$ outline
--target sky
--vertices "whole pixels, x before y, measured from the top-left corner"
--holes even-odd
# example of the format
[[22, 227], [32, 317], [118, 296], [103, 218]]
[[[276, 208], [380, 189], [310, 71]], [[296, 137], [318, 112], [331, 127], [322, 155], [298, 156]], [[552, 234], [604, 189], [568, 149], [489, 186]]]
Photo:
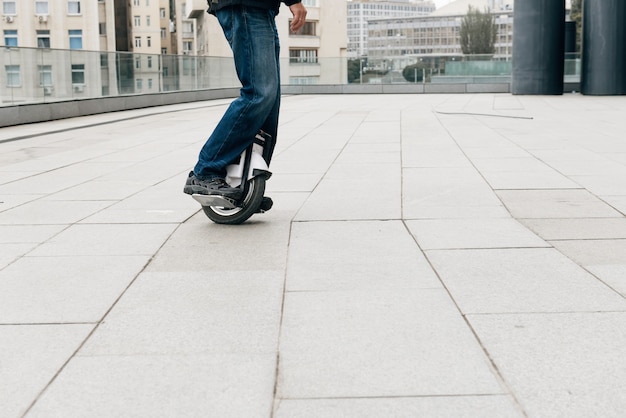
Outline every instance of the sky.
[[453, 1], [454, 0], [434, 0], [434, 2], [437, 8], [444, 6]]

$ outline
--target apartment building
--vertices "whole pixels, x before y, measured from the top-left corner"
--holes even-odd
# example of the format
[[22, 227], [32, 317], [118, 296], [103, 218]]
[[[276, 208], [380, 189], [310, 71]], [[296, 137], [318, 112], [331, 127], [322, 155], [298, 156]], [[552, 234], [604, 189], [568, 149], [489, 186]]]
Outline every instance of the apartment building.
[[[287, 6], [282, 4], [276, 21], [281, 47], [281, 78], [283, 83], [294, 84], [332, 84], [346, 82], [346, 67], [345, 60], [347, 45], [346, 22], [346, 8], [337, 6], [338, 0], [302, 0], [308, 11], [306, 23], [302, 29], [296, 33], [290, 33], [289, 28], [291, 14]], [[201, 56], [222, 57], [233, 57], [216, 19], [206, 13], [206, 0], [187, 0], [186, 11], [186, 18], [195, 20], [196, 35], [194, 53]], [[230, 66], [230, 62], [222, 62], [216, 65]], [[214, 72], [210, 77], [217, 76]]]
[[[2, 16], [0, 22], [1, 43], [5, 48], [0, 49], [2, 95], [9, 96], [12, 103], [32, 100], [109, 95], [130, 94], [237, 85], [230, 49], [215, 18], [206, 13], [207, 5], [205, 0], [0, 0]], [[309, 11], [306, 24], [298, 33], [289, 33], [290, 10], [283, 4], [276, 21], [281, 41], [281, 73], [283, 82], [293, 84], [333, 84], [346, 82], [347, 70], [345, 60], [347, 44], [345, 7], [337, 7], [335, 0], [302, 0]]]
[[367, 47], [368, 43], [368, 21], [371, 19], [411, 17], [428, 15], [435, 11], [435, 5], [432, 1], [420, 0], [348, 0], [347, 5], [347, 12], [348, 56], [352, 58], [357, 57], [364, 57], [368, 55]]

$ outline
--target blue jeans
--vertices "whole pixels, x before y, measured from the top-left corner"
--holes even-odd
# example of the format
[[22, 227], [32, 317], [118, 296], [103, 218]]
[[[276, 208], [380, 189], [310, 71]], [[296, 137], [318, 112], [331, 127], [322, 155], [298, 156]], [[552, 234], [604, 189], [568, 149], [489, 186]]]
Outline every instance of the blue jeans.
[[[271, 135], [275, 139], [277, 134], [280, 97], [279, 40], [275, 22], [275, 11], [245, 6], [234, 6], [218, 10], [216, 15], [233, 52], [237, 75], [242, 85], [239, 97], [231, 103], [220, 121], [202, 148], [194, 172], [199, 179], [210, 179], [225, 176], [225, 167], [235, 161], [247, 146], [252, 143], [257, 132], [261, 129]], [[267, 154], [271, 157], [272, 150]]]

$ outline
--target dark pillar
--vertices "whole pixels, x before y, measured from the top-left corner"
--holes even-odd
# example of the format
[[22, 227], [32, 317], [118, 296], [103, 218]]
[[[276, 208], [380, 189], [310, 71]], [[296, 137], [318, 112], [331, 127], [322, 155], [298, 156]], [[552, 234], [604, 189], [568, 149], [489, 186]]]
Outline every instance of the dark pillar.
[[576, 22], [572, 21], [566, 21], [565, 24], [565, 54], [572, 53], [576, 53]]
[[512, 71], [512, 84], [511, 89], [513, 94], [558, 95], [563, 93], [565, 22], [565, 0], [515, 0], [514, 7], [514, 17]]
[[626, 0], [584, 0], [583, 5], [583, 29], [582, 52], [581, 85], [581, 93], [589, 95], [626, 95]]

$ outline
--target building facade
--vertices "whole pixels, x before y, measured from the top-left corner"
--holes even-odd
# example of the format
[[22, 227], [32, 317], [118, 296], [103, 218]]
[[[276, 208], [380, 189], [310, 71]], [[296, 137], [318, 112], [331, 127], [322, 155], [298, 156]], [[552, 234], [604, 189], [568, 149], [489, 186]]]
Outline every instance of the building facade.
[[[336, 0], [301, 0], [308, 10], [305, 26], [296, 33], [290, 33], [289, 28], [291, 14], [287, 6], [282, 4], [276, 21], [281, 47], [281, 79], [283, 83], [296, 84], [336, 84], [346, 80], [346, 67], [345, 60], [347, 45], [346, 22], [346, 7], [337, 7]], [[185, 15], [187, 19], [193, 19], [196, 32], [193, 50], [195, 55], [215, 57], [233, 57], [216, 19], [206, 13], [206, 0], [189, 0]], [[231, 67], [230, 62], [223, 62], [219, 65]], [[219, 75], [213, 74], [209, 77], [215, 77]]]
[[[438, 60], [459, 59], [463, 57], [460, 39], [460, 27], [467, 10], [454, 9], [442, 10], [425, 17], [416, 17], [389, 19], [378, 19], [369, 21], [368, 57], [370, 65], [387, 70], [400, 70], [406, 66], [425, 60], [436, 63]], [[488, 9], [493, 14], [497, 28], [497, 36], [495, 44], [495, 52], [492, 57], [495, 60], [510, 61], [512, 53], [513, 11], [512, 7], [499, 7], [495, 10]]]
[[370, 19], [411, 17], [428, 15], [435, 11], [435, 7], [434, 3], [430, 1], [414, 0], [395, 0], [391, 1], [385, 0], [349, 0], [347, 3], [347, 24], [348, 44], [347, 51], [349, 58], [368, 56], [368, 22]]

